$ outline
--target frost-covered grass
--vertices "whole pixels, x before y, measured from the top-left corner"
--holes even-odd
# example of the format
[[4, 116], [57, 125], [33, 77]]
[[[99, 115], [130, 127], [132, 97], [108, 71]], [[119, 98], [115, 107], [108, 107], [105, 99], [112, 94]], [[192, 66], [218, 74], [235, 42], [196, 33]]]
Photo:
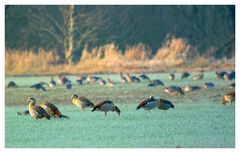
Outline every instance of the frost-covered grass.
[[[187, 93], [183, 96], [179, 96], [173, 97], [166, 94], [161, 87], [151, 88], [146, 86], [147, 83], [131, 84], [122, 84], [118, 83], [114, 88], [104, 87], [97, 84], [79, 86], [75, 85], [72, 91], [65, 91], [61, 85], [54, 88], [47, 87], [47, 92], [34, 92], [27, 86], [40, 81], [48, 81], [50, 77], [12, 77], [6, 78], [6, 83], [11, 80], [16, 82], [21, 87], [14, 89], [6, 89], [5, 94], [6, 103], [5, 114], [5, 146], [8, 147], [114, 147], [161, 147], [159, 148], [168, 147], [235, 147], [235, 105], [226, 107], [222, 106], [220, 102], [223, 95], [229, 88], [230, 82], [221, 81], [217, 80], [213, 77], [213, 73], [206, 73], [204, 80], [198, 81], [193, 81], [189, 79], [181, 81], [178, 74], [176, 81], [169, 81], [166, 74], [151, 74], [150, 77], [154, 79], [159, 78], [167, 85], [177, 85], [182, 86], [188, 83], [201, 86], [205, 82], [211, 81], [216, 84], [216, 88], [211, 90], [202, 89], [195, 92]], [[27, 109], [27, 98], [31, 96], [35, 97], [38, 101], [48, 100], [57, 105], [61, 112], [66, 115], [70, 116], [70, 119], [53, 119], [49, 121], [44, 119], [36, 121], [29, 116], [17, 116], [15, 112]], [[110, 99], [120, 108], [121, 112], [120, 117], [116, 113], [110, 112], [106, 118], [101, 112], [91, 112], [89, 108], [86, 112], [82, 112], [70, 103], [70, 98], [73, 93], [86, 96], [95, 103], [104, 99]], [[176, 109], [171, 109], [166, 112], [156, 109], [149, 112], [142, 110], [136, 110], [136, 107], [140, 101], [146, 99], [150, 94], [158, 98], [162, 97], [168, 99], [174, 103]], [[118, 81], [119, 75], [103, 75], [104, 78], [110, 77], [113, 80]], [[75, 76], [71, 78], [74, 83]]]

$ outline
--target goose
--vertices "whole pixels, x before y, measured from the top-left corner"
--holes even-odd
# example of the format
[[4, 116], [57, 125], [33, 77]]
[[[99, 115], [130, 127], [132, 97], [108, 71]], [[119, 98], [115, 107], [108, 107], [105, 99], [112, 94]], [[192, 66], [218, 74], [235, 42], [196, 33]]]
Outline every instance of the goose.
[[73, 85], [72, 84], [70, 80], [69, 79], [65, 85], [65, 91], [70, 90], [71, 90]]
[[35, 84], [29, 87], [32, 88], [35, 90], [42, 91], [46, 91], [45, 87], [44, 89], [44, 85], [47, 85], [48, 84], [44, 82], [40, 82], [36, 84]]
[[152, 87], [159, 86], [164, 86], [164, 83], [160, 80], [156, 79], [156, 80], [149, 81], [149, 82], [148, 86]]
[[225, 73], [224, 76], [224, 80], [231, 81], [235, 79], [235, 71], [233, 71], [229, 73]]
[[29, 109], [29, 112], [31, 116], [37, 120], [45, 117], [46, 119], [50, 120], [50, 117], [47, 113], [43, 108], [39, 106], [35, 106], [36, 102], [35, 98], [31, 98], [33, 97], [29, 98], [28, 103], [29, 101], [29, 107], [28, 105]]
[[140, 82], [140, 79], [139, 78], [134, 76], [130, 76], [129, 72], [128, 74], [127, 72], [127, 80], [129, 83], [136, 82]]
[[50, 87], [52, 87], [56, 86], [56, 82], [54, 80], [52, 76], [49, 84]]
[[202, 69], [201, 72], [202, 73], [196, 74], [197, 75], [193, 76], [193, 80], [199, 80], [203, 79], [204, 76], [203, 71]]
[[86, 78], [88, 84], [89, 83], [94, 83], [100, 79], [101, 79], [101, 77], [95, 76], [87, 76], [87, 80]]
[[115, 85], [115, 83], [111, 80], [109, 78], [107, 79], [108, 83], [107, 81], [107, 86], [112, 87], [116, 86]]
[[143, 108], [145, 110], [149, 111], [157, 106], [159, 102], [159, 100], [154, 98], [155, 97], [151, 96], [149, 98], [143, 101], [137, 106], [137, 110], [141, 108]]
[[60, 72], [58, 83], [59, 81], [59, 84], [63, 85], [67, 84], [68, 80], [69, 81], [67, 77], [61, 73]]
[[79, 96], [75, 94], [73, 95], [72, 95], [71, 99], [73, 104], [80, 108], [81, 111], [85, 111], [85, 108], [90, 107], [90, 108], [95, 106], [94, 105], [90, 100], [89, 100], [85, 97], [77, 97]]
[[182, 87], [174, 86], [168, 86], [170, 87], [166, 87], [164, 90], [165, 92], [169, 94], [174, 96], [175, 95], [184, 95], [184, 93], [182, 89], [180, 88]]
[[63, 118], [70, 118], [68, 116], [64, 115], [62, 115], [58, 108], [53, 104], [48, 102], [43, 102], [38, 106], [41, 106], [48, 114], [49, 115], [54, 117]]
[[127, 83], [128, 82], [126, 77], [123, 76], [122, 72], [120, 72], [120, 82], [123, 83]]
[[233, 84], [230, 84], [230, 88], [233, 89], [235, 89], [235, 83], [231, 83]]
[[188, 78], [191, 74], [187, 72], [183, 72], [181, 76], [181, 80], [182, 79]]
[[17, 86], [15, 82], [11, 81], [10, 81], [7, 86], [7, 88], [16, 88]]
[[183, 87], [183, 89], [186, 93], [187, 92], [193, 91], [201, 89], [199, 86], [195, 86], [187, 85]]
[[98, 81], [100, 85], [106, 85], [106, 81], [103, 79], [99, 79]]
[[96, 111], [100, 111], [104, 112], [105, 116], [107, 116], [107, 112], [111, 111], [113, 112], [117, 112], [119, 116], [120, 114], [120, 109], [115, 105], [114, 104], [112, 101], [108, 100], [103, 100], [105, 101], [102, 101], [97, 104], [93, 107], [92, 112]]
[[157, 106], [157, 108], [161, 110], [165, 110], [165, 111], [169, 109], [170, 108], [174, 108], [174, 104], [173, 106], [172, 102], [168, 101], [170, 100], [162, 99], [160, 97], [159, 102]]
[[79, 75], [78, 74], [77, 79], [76, 81], [78, 85], [83, 85], [83, 81], [87, 79], [88, 78], [84, 75]]
[[222, 103], [225, 107], [226, 105], [226, 103], [230, 102], [232, 107], [232, 104], [235, 100], [235, 90], [234, 92], [233, 90], [228, 92], [223, 96]]
[[226, 72], [224, 71], [217, 72], [216, 70], [215, 75], [217, 79], [224, 79], [224, 76]]
[[214, 88], [215, 84], [211, 82], [207, 82], [204, 84], [204, 88], [210, 89]]
[[170, 73], [169, 76], [170, 81], [171, 80], [175, 80], [175, 74], [174, 73]]
[[22, 112], [17, 112], [16, 114], [20, 116], [30, 115], [29, 114], [29, 110], [26, 110]]
[[146, 74], [142, 74], [139, 76], [144, 82], [144, 80], [149, 81], [150, 81], [150, 79]]

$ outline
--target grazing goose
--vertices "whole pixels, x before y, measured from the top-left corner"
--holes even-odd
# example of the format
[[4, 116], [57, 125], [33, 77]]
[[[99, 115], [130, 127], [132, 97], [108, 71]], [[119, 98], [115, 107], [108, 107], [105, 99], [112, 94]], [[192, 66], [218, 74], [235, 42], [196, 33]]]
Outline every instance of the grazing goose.
[[89, 83], [94, 83], [100, 79], [101, 79], [101, 77], [95, 76], [87, 76], [87, 80], [86, 78], [88, 84]]
[[105, 101], [102, 101], [95, 105], [92, 111], [92, 112], [98, 110], [96, 111], [100, 111], [104, 112], [105, 116], [107, 116], [107, 112], [111, 111], [113, 112], [117, 112], [119, 116], [120, 114], [120, 109], [116, 106], [114, 105], [112, 101], [107, 100], [103, 100]]
[[204, 88], [210, 89], [214, 88], [215, 84], [210, 82], [206, 82], [204, 85]]
[[79, 75], [78, 74], [77, 79], [76, 81], [78, 85], [83, 85], [83, 81], [87, 79], [88, 78], [84, 75]]
[[183, 89], [186, 93], [187, 92], [193, 91], [201, 89], [199, 86], [195, 86], [187, 85], [183, 87]]
[[142, 74], [139, 76], [143, 81], [147, 80], [145, 81], [150, 81], [150, 79], [146, 74]]
[[72, 98], [72, 103], [78, 107], [79, 107], [81, 111], [85, 111], [85, 108], [90, 107], [90, 108], [95, 106], [94, 105], [90, 100], [89, 100], [85, 97], [78, 97], [78, 95], [74, 94], [73, 96], [72, 94], [71, 100]]
[[203, 71], [202, 69], [201, 72], [202, 73], [196, 74], [197, 75], [193, 76], [193, 80], [199, 80], [203, 79], [204, 76]]
[[228, 92], [227, 93], [227, 94], [223, 96], [222, 103], [225, 107], [226, 105], [226, 103], [230, 102], [232, 106], [232, 102], [236, 101], [235, 100], [235, 91], [230, 91]]
[[233, 89], [235, 89], [235, 83], [231, 83], [233, 84], [230, 84], [230, 88]]
[[217, 79], [224, 79], [224, 76], [226, 72], [224, 71], [217, 72], [216, 70], [215, 75]]
[[26, 110], [22, 112], [17, 112], [17, 115], [22, 116], [29, 115], [29, 110]]
[[100, 85], [106, 85], [106, 81], [103, 79], [99, 79], [98, 81]]
[[182, 79], [188, 78], [191, 74], [187, 72], [183, 72], [181, 76], [181, 80]]
[[152, 87], [159, 86], [164, 86], [164, 83], [160, 80], [156, 79], [156, 80], [149, 81], [149, 82], [148, 86]]
[[35, 84], [29, 87], [32, 88], [35, 90], [42, 91], [46, 91], [45, 87], [44, 89], [44, 85], [47, 85], [48, 84], [44, 82], [40, 82], [36, 84]]
[[47, 113], [43, 108], [39, 106], [35, 106], [36, 102], [35, 98], [29, 98], [28, 103], [29, 101], [29, 107], [28, 105], [29, 109], [29, 112], [31, 116], [37, 120], [45, 117], [46, 119], [50, 120], [50, 117]]
[[107, 79], [108, 83], [107, 81], [107, 86], [112, 87], [116, 86], [115, 85], [115, 83], [111, 80], [109, 78]]
[[175, 80], [175, 74], [174, 73], [170, 73], [169, 76], [170, 81], [171, 80]]
[[50, 87], [52, 87], [56, 86], [56, 82], [54, 80], [52, 76], [49, 84]]
[[128, 82], [126, 77], [123, 76], [122, 72], [120, 72], [120, 82], [123, 83], [127, 83]]
[[129, 83], [136, 82], [140, 82], [140, 79], [139, 78], [134, 76], [130, 76], [129, 72], [128, 74], [127, 72], [127, 80]]
[[15, 82], [11, 81], [10, 81], [7, 86], [7, 88], [16, 88], [17, 86]]
[[68, 80], [69, 81], [67, 77], [61, 73], [60, 72], [58, 83], [59, 81], [59, 84], [63, 85], [67, 84]]
[[155, 97], [151, 96], [149, 98], [143, 101], [137, 106], [137, 110], [141, 108], [145, 109], [145, 110], [149, 111], [157, 106], [159, 102], [159, 100], [154, 98]]
[[170, 101], [163, 99], [160, 98], [159, 102], [157, 106], [157, 108], [161, 110], [165, 110], [165, 111], [169, 109], [170, 108], [174, 108], [174, 106]]
[[48, 102], [43, 102], [38, 106], [41, 106], [48, 114], [49, 115], [54, 117], [63, 118], [70, 118], [68, 116], [64, 115], [62, 115], [58, 108], [53, 104]]
[[174, 96], [175, 95], [184, 95], [184, 93], [182, 89], [180, 88], [182, 87], [175, 86], [172, 86], [165, 88], [164, 91], [169, 94]]
[[70, 80], [69, 79], [65, 85], [65, 91], [70, 90], [71, 90], [73, 85], [72, 84]]

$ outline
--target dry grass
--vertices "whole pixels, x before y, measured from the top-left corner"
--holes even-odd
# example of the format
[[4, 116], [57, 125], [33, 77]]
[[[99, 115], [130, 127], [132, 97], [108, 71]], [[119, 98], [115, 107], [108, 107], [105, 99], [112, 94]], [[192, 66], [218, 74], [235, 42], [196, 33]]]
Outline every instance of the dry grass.
[[106, 44], [100, 47], [94, 48], [92, 50], [88, 50], [86, 46], [83, 50], [81, 58], [77, 64], [70, 63], [66, 64], [56, 64], [60, 58], [56, 53], [56, 51], [46, 51], [42, 49], [36, 54], [31, 51], [33, 50], [26, 51], [10, 50], [6, 50], [5, 55], [5, 69], [6, 75], [21, 75], [44, 74], [57, 74], [61, 72], [76, 73], [117, 73], [121, 71], [124, 72], [154, 72], [176, 70], [180, 71], [186, 69], [195, 71], [200, 68], [207, 70], [217, 69], [221, 68], [230, 69], [234, 68], [235, 64], [235, 59], [226, 59], [219, 61], [210, 58], [202, 57], [198, 54], [197, 49], [188, 44], [184, 39], [172, 37], [172, 38], [166, 40], [162, 47], [158, 49], [156, 55], [152, 57], [152, 53], [148, 46], [141, 43], [134, 46], [128, 46], [124, 52], [119, 49], [114, 43]]

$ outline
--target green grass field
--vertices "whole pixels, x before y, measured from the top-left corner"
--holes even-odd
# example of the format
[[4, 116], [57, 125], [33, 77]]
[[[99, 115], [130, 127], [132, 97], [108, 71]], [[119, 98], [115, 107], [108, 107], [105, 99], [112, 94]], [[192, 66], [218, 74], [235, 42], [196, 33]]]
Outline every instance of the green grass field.
[[[65, 91], [63, 86], [58, 86], [54, 88], [47, 87], [47, 92], [33, 92], [29, 86], [40, 81], [50, 82], [50, 77], [6, 77], [6, 84], [11, 80], [21, 87], [14, 89], [10, 89], [6, 88], [5, 93], [5, 145], [7, 148], [18, 147], [111, 147], [156, 147], [164, 148], [168, 147], [172, 148], [179, 147], [221, 147], [235, 147], [235, 105], [224, 107], [221, 103], [222, 96], [229, 90], [229, 85], [231, 82], [216, 80], [212, 72], [205, 74], [204, 80], [194, 82], [191, 78], [181, 81], [178, 74], [175, 81], [170, 81], [167, 74], [158, 73], [149, 75], [151, 79], [161, 79], [165, 84], [165, 86], [174, 85], [182, 86], [188, 84], [197, 85], [201, 86], [206, 82], [215, 82], [216, 88], [212, 89], [202, 89], [198, 91], [187, 93], [183, 96], [177, 96], [173, 97], [166, 94], [161, 87], [152, 88], [147, 86], [146, 82], [131, 84], [121, 84], [118, 82], [114, 88], [92, 84], [80, 86], [76, 85], [69, 91]], [[36, 121], [29, 116], [17, 116], [16, 111], [23, 111], [27, 109], [27, 99], [34, 96], [38, 102], [45, 100], [56, 104], [63, 114], [70, 116], [70, 119], [53, 119], [49, 121], [44, 119]], [[121, 116], [111, 112], [105, 117], [102, 112], [91, 112], [90, 109], [80, 113], [79, 109], [71, 104], [71, 95], [75, 93], [81, 96], [85, 96], [95, 103], [103, 100], [110, 99], [121, 109]], [[149, 112], [142, 110], [136, 110], [136, 106], [143, 100], [151, 95], [160, 98], [164, 98], [173, 102], [175, 109], [171, 109], [166, 112], [156, 109]], [[119, 81], [119, 75], [100, 75], [105, 78], [109, 77], [115, 81]], [[70, 78], [74, 83], [75, 77], [71, 76]]]

